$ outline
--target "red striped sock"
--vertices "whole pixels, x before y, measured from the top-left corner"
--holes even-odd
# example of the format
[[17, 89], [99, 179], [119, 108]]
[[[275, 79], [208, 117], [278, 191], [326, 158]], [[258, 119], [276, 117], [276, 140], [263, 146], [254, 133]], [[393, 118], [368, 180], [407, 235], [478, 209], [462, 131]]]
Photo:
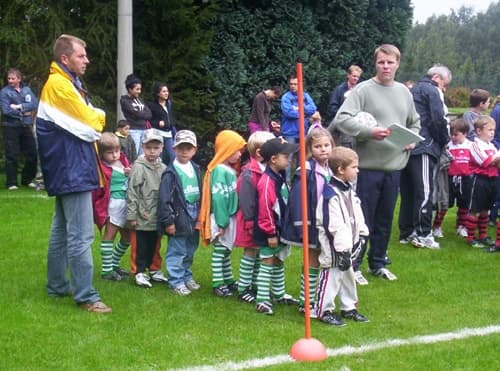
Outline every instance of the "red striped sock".
[[433, 229], [441, 227], [442, 223], [447, 212], [447, 209], [443, 210], [440, 210], [436, 215], [433, 225]]
[[478, 225], [478, 218], [474, 215], [467, 215], [466, 219], [465, 226], [467, 230], [467, 242], [472, 242], [472, 241], [475, 237], [475, 232]]
[[487, 237], [488, 217], [488, 212], [482, 212], [479, 214], [478, 221], [479, 239], [482, 240], [486, 238]]

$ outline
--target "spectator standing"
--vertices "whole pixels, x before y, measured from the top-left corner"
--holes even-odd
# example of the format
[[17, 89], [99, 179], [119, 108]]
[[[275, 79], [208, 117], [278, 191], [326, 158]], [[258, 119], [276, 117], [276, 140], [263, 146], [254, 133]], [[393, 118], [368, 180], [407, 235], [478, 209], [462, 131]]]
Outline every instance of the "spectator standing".
[[346, 81], [336, 87], [332, 92], [330, 96], [329, 105], [329, 112], [333, 120], [336, 115], [338, 110], [346, 98], [358, 83], [360, 79], [363, 72], [359, 66], [355, 65], [351, 65], [347, 70], [347, 77]]
[[488, 109], [490, 102], [490, 96], [489, 92], [483, 89], [473, 89], [469, 97], [470, 105], [469, 109], [463, 114], [462, 118], [467, 122], [469, 126], [469, 130], [468, 139], [474, 141], [476, 136], [476, 132], [474, 126], [474, 121]]
[[[358, 153], [360, 171], [357, 180], [357, 192], [361, 200], [364, 216], [370, 232], [368, 260], [369, 273], [390, 280], [398, 279], [386, 266], [391, 262], [387, 255], [388, 246], [399, 185], [400, 172], [406, 165], [413, 145], [401, 150], [384, 139], [390, 134], [388, 127], [393, 123], [399, 123], [417, 134], [420, 128], [419, 119], [410, 91], [405, 85], [395, 81], [395, 76], [400, 64], [400, 52], [396, 46], [389, 44], [384, 44], [376, 48], [374, 55], [376, 74], [372, 79], [360, 83], [346, 99], [329, 128], [331, 130], [336, 128], [344, 133], [355, 137], [354, 149]], [[361, 119], [359, 112], [370, 113], [377, 123]], [[358, 270], [364, 256], [363, 252], [354, 264], [354, 271]]]
[[[80, 78], [85, 72], [89, 63], [86, 52], [86, 42], [76, 37], [62, 34], [56, 41], [54, 47], [54, 60], [51, 64], [49, 77], [42, 90], [38, 110], [36, 127], [42, 171], [46, 190], [50, 196], [55, 196], [55, 211], [51, 228], [47, 259], [47, 288], [49, 296], [62, 296], [73, 295], [76, 302], [80, 307], [90, 312], [101, 313], [108, 313], [113, 310], [104, 304], [92, 284], [93, 274], [93, 262], [91, 248], [94, 237], [92, 199], [92, 190], [98, 188], [100, 181], [95, 143], [99, 138], [105, 124], [105, 113], [91, 105]], [[71, 285], [66, 275], [68, 267], [71, 273]]]
[[[494, 106], [490, 114], [490, 115], [495, 121], [496, 125], [495, 129], [495, 133], [493, 143], [498, 151], [500, 148], [500, 95], [497, 95], [495, 101]], [[500, 207], [500, 175], [497, 179], [497, 192], [494, 204], [490, 210], [489, 221], [489, 225], [495, 226], [498, 216], [498, 210]]]
[[420, 135], [425, 138], [422, 142], [419, 142], [411, 152], [407, 165], [401, 172], [400, 191], [401, 197], [399, 217], [400, 240], [405, 243], [409, 242], [417, 247], [423, 247], [431, 249], [439, 249], [439, 243], [435, 241], [432, 232], [432, 219], [434, 183], [433, 179], [437, 164], [442, 152], [449, 141], [448, 126], [442, 99], [440, 94], [451, 81], [452, 75], [449, 69], [443, 65], [434, 65], [429, 69], [424, 77], [411, 90], [416, 109], [420, 117]]
[[255, 97], [253, 101], [252, 108], [248, 124], [248, 129], [249, 135], [257, 131], [270, 131], [270, 126], [274, 127], [277, 123], [275, 121], [271, 121], [270, 116], [273, 101], [281, 96], [281, 88], [278, 86], [273, 86], [270, 88], [262, 91], [258, 93]]
[[159, 82], [155, 82], [153, 85], [152, 101], [148, 104], [152, 114], [151, 121], [151, 127], [158, 129], [164, 138], [164, 144], [163, 148], [162, 159], [165, 164], [168, 164], [175, 159], [175, 153], [173, 149], [173, 138], [175, 135], [176, 129], [172, 109], [172, 104], [168, 87], [165, 83]]
[[121, 110], [126, 120], [129, 122], [130, 126], [129, 134], [133, 139], [136, 145], [136, 151], [137, 155], [142, 154], [142, 135], [145, 130], [151, 127], [150, 120], [152, 116], [150, 108], [144, 103], [140, 97], [139, 97], [142, 91], [142, 83], [140, 79], [132, 73], [126, 77], [125, 84], [127, 91], [126, 95], [121, 96], [120, 101]]
[[[281, 132], [285, 139], [290, 143], [298, 143], [299, 135], [299, 117], [298, 86], [298, 78], [293, 74], [289, 79], [289, 91], [284, 94], [281, 100], [281, 109], [282, 113], [281, 128]], [[304, 132], [307, 133], [308, 125], [308, 118], [316, 112], [317, 108], [313, 100], [309, 94], [305, 90], [303, 94], [304, 104], [304, 126], [305, 124]], [[290, 181], [290, 173], [291, 165], [289, 164], [286, 170], [286, 179], [289, 184]], [[291, 159], [297, 156], [291, 155]]]
[[21, 177], [21, 184], [36, 189], [36, 185], [33, 181], [36, 175], [37, 169], [37, 154], [36, 143], [33, 130], [33, 116], [38, 104], [37, 98], [30, 88], [26, 85], [22, 83], [22, 77], [21, 73], [18, 69], [12, 68], [7, 71], [7, 85], [0, 92], [0, 106], [2, 113], [2, 119], [4, 146], [6, 163], [6, 186], [8, 190], [14, 190], [18, 189], [17, 175], [18, 171], [18, 163], [19, 155], [22, 153], [24, 157], [24, 165]]

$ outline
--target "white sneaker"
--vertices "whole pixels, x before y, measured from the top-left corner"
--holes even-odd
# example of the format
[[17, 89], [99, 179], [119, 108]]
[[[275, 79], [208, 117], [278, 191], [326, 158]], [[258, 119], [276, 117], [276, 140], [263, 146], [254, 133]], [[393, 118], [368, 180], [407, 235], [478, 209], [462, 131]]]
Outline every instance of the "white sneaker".
[[14, 190], [18, 190], [18, 187], [15, 185], [11, 185], [13, 186], [9, 186], [8, 189], [10, 191]]
[[394, 274], [388, 269], [384, 267], [376, 269], [370, 269], [369, 267], [368, 272], [371, 273], [373, 275], [378, 276], [382, 278], [386, 279], [390, 281], [394, 281], [397, 280], [397, 276]]
[[432, 237], [432, 233], [427, 236], [418, 236], [413, 239], [412, 239], [411, 243], [415, 246], [421, 248], [436, 249], [440, 249], [440, 247], [439, 243], [435, 241], [433, 235]]
[[135, 281], [137, 285], [146, 288], [151, 288], [152, 286], [152, 285], [149, 280], [149, 278], [146, 274], [142, 273], [138, 273], [135, 277]]
[[365, 277], [363, 276], [362, 272], [358, 270], [359, 271], [354, 271], [354, 275], [355, 281], [356, 281], [358, 285], [368, 285], [369, 283]]
[[193, 279], [191, 279], [187, 281], [186, 280], [185, 285], [188, 289], [192, 291], [197, 290], [199, 290], [201, 286]]
[[38, 187], [36, 183], [34, 182], [30, 182], [27, 186], [27, 187], [35, 189]]
[[457, 235], [461, 236], [462, 237], [467, 237], [468, 233], [467, 235], [467, 230], [465, 226], [461, 225], [459, 226], [458, 226], [456, 231]]
[[404, 238], [401, 238], [399, 242], [401, 243], [399, 244], [407, 244], [411, 243], [412, 239], [414, 239], [417, 235], [415, 231], [413, 231], [410, 235]]
[[441, 227], [438, 227], [434, 229], [433, 228], [432, 235], [435, 237], [439, 238], [443, 238], [444, 236], [443, 232]]
[[172, 289], [175, 293], [181, 296], [186, 296], [191, 294], [191, 292], [186, 286], [181, 284], [181, 285], [178, 286]]
[[151, 280], [155, 282], [162, 283], [167, 283], [168, 281], [167, 277], [165, 277], [162, 271], [158, 270], [159, 271], [152, 271], [150, 272]]

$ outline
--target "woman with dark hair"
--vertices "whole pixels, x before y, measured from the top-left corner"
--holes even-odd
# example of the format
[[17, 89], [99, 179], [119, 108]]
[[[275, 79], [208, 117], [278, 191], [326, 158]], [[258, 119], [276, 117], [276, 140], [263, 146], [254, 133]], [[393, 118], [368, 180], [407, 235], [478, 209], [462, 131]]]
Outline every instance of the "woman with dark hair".
[[151, 123], [152, 127], [159, 129], [164, 137], [164, 143], [162, 159], [165, 164], [169, 164], [175, 157], [172, 145], [176, 130], [172, 112], [172, 103], [170, 98], [168, 86], [164, 83], [160, 82], [154, 82], [152, 90], [152, 102], [148, 103], [150, 109], [152, 113]]
[[150, 127], [149, 119], [151, 119], [152, 115], [150, 108], [139, 98], [142, 90], [142, 83], [140, 79], [132, 73], [126, 77], [125, 84], [127, 91], [126, 95], [121, 96], [120, 103], [121, 109], [125, 118], [130, 124], [129, 134], [133, 139], [135, 143], [137, 154], [138, 155], [142, 154], [141, 138], [144, 130]]

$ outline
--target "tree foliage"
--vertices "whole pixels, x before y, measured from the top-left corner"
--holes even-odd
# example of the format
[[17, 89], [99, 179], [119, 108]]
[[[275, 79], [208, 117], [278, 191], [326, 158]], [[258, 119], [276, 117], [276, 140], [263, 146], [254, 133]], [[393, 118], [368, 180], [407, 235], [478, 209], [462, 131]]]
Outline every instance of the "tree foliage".
[[497, 30], [500, 26], [497, 21], [500, 17], [500, 3], [493, 3], [486, 12], [475, 15], [471, 7], [461, 7], [457, 11], [453, 10], [450, 16], [431, 17], [425, 24], [417, 24], [409, 31], [403, 60], [399, 75], [401, 79], [419, 79], [432, 64], [439, 63], [445, 64], [453, 71], [453, 87], [477, 88], [481, 87], [488, 90], [493, 94], [500, 91], [500, 66], [497, 62], [500, 51], [500, 46], [496, 38]]
[[[411, 23], [412, 9], [409, 0], [137, 0], [133, 1], [134, 46], [134, 71], [143, 81], [143, 97], [150, 100], [150, 86], [155, 81], [165, 81], [169, 86], [174, 103], [175, 116], [180, 125], [195, 130], [202, 140], [210, 142], [219, 128], [230, 128], [245, 132], [252, 100], [256, 93], [270, 85], [279, 84], [286, 90], [288, 76], [295, 71], [296, 61], [302, 61], [306, 90], [312, 95], [324, 117], [330, 91], [345, 79], [345, 69], [352, 63], [359, 64], [369, 77], [373, 71], [372, 52], [380, 43], [393, 43], [402, 48]], [[87, 50], [91, 63], [84, 78], [95, 104], [106, 109], [108, 129], [114, 128], [116, 113], [116, 86], [124, 83], [116, 80], [117, 30], [117, 0], [0, 0], [0, 70], [4, 71], [13, 66], [22, 70], [33, 89], [38, 93], [47, 76], [54, 40], [62, 33], [74, 34], [87, 41]], [[279, 108], [274, 111], [279, 117]]]

